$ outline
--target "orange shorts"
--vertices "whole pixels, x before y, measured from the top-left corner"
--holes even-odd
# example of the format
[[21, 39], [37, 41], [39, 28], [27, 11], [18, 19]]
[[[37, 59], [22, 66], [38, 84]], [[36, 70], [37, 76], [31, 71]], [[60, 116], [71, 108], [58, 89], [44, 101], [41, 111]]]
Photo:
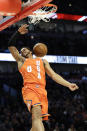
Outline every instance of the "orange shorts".
[[29, 111], [31, 111], [31, 107], [41, 105], [42, 115], [43, 120], [48, 120], [48, 116], [50, 116], [48, 113], [48, 105], [47, 92], [44, 87], [39, 85], [39, 86], [34, 85], [32, 84], [33, 85], [28, 85], [22, 88], [22, 91], [23, 99], [28, 108]]

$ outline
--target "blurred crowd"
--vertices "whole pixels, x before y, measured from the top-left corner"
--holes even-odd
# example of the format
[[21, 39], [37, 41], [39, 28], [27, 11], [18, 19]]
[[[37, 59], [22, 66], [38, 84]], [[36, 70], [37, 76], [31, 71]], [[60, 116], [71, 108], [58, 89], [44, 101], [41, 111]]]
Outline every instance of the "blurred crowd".
[[[46, 88], [48, 92], [49, 109], [49, 113], [51, 114], [48, 121], [44, 122], [44, 124], [46, 131], [86, 131], [87, 129], [87, 103], [86, 105], [87, 98], [86, 91], [87, 93], [87, 88], [86, 75], [80, 77], [80, 74], [75, 77], [77, 75], [74, 73], [71, 74], [65, 73], [60, 74], [69, 80], [73, 81], [71, 82], [75, 81], [79, 87], [79, 88], [80, 89], [73, 92], [72, 93], [69, 89], [58, 84], [57, 84], [48, 77], [47, 78], [47, 83]], [[18, 92], [12, 93], [12, 91], [11, 90], [7, 91], [6, 88], [9, 87], [9, 86], [3, 83], [0, 86], [1, 86], [0, 91], [0, 131], [30, 131], [31, 125], [31, 114], [28, 112], [27, 108], [22, 99], [21, 92], [21, 90], [16, 91]], [[14, 97], [12, 94], [15, 94]], [[10, 89], [12, 88], [11, 86]], [[15, 88], [13, 91], [14, 92]]]

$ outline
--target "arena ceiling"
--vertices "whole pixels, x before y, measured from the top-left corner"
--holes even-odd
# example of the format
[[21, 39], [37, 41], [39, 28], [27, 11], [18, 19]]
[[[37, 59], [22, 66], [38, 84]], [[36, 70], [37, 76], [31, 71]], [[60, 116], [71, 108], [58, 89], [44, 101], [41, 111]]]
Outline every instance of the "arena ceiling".
[[52, 4], [53, 3], [56, 3], [54, 4], [58, 5], [58, 12], [62, 13], [66, 13], [80, 15], [87, 15], [87, 0], [53, 0]]

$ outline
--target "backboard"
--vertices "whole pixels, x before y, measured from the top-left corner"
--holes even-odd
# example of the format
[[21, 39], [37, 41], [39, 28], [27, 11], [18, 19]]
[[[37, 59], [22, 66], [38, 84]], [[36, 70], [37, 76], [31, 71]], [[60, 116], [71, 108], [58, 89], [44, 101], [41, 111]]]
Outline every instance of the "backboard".
[[39, 0], [38, 2], [30, 6], [25, 7], [24, 9], [20, 11], [17, 15], [13, 16], [8, 16], [2, 19], [0, 19], [0, 31], [1, 31], [15, 23], [25, 18], [30, 15], [32, 15], [33, 12], [38, 9], [42, 7], [46, 4], [50, 3], [52, 0]]

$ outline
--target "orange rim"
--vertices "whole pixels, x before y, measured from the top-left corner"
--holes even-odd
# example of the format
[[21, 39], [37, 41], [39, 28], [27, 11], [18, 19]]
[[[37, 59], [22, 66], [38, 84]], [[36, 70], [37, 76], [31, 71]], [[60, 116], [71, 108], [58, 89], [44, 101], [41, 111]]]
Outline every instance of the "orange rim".
[[56, 8], [58, 7], [54, 4], [47, 4], [43, 7], [47, 6], [50, 7], [56, 7]]
[[[45, 7], [49, 7], [47, 8], [54, 7], [52, 9], [48, 9], [48, 11], [46, 11], [43, 13], [35, 13], [34, 11], [32, 15], [39, 15], [37, 14], [42, 15], [53, 13], [55, 13], [57, 11], [58, 7], [56, 5], [52, 4], [47, 4], [45, 5], [41, 8], [39, 8], [43, 10], [41, 11], [43, 11]], [[36, 11], [37, 11], [37, 10], [36, 9]]]

